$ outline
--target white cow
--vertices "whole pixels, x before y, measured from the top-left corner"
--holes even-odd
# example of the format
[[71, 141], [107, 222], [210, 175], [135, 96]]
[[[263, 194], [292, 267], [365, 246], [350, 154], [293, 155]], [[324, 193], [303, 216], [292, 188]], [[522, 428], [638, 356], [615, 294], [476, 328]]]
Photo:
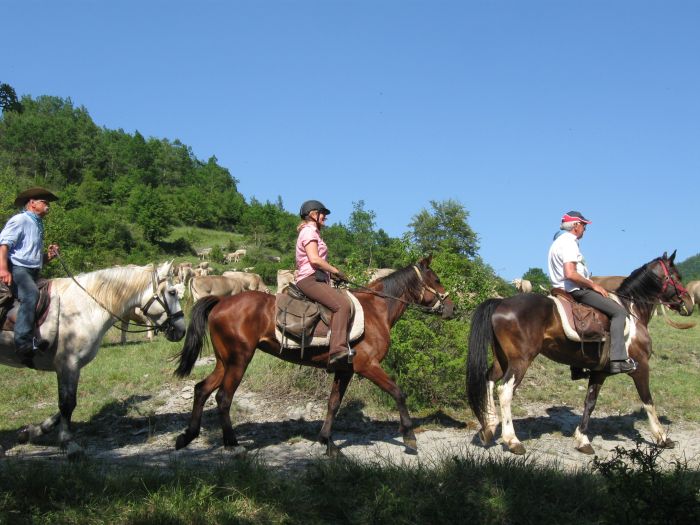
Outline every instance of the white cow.
[[221, 275], [230, 278], [240, 280], [243, 290], [248, 290], [261, 291], [269, 294], [269, 290], [264, 283], [260, 275], [250, 272], [226, 271]]
[[197, 251], [197, 255], [199, 259], [204, 260], [210, 256], [212, 251], [212, 248], [204, 248], [202, 249]]
[[256, 274], [246, 274], [242, 272], [229, 272], [236, 275], [220, 275], [198, 276], [193, 278], [190, 282], [190, 294], [195, 302], [202, 297], [209, 295], [223, 296], [234, 295], [245, 290], [254, 290], [268, 292], [260, 276]]
[[532, 292], [532, 284], [529, 280], [523, 279], [513, 279], [512, 283], [520, 293], [528, 293]]
[[247, 249], [239, 249], [235, 251], [230, 253], [225, 256], [224, 261], [227, 264], [234, 262], [239, 262], [241, 258], [245, 257], [247, 253]]
[[277, 270], [277, 293], [283, 293], [284, 289], [295, 279], [295, 270], [283, 270]]
[[395, 269], [389, 268], [378, 268], [380, 269], [375, 269], [371, 271], [368, 282], [372, 282], [389, 275], [395, 271]]
[[687, 282], [687, 290], [693, 301], [693, 305], [700, 305], [700, 281], [696, 280]]

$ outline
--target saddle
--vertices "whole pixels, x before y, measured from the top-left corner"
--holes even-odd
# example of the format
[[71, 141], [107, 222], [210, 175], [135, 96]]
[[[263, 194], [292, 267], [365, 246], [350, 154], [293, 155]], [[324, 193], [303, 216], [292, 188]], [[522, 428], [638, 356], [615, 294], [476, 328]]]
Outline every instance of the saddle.
[[571, 339], [582, 342], [598, 342], [605, 341], [608, 337], [610, 329], [610, 319], [602, 312], [590, 306], [577, 302], [571, 294], [560, 288], [552, 288], [550, 293], [553, 298], [559, 298], [561, 301], [555, 301], [560, 307], [560, 315], [563, 310], [562, 322], [565, 326], [567, 321], [579, 338], [572, 338], [567, 332], [567, 336]]
[[[5, 331], [14, 331], [14, 328], [19, 307], [19, 302], [10, 289], [5, 283], [0, 282], [0, 330]], [[51, 280], [40, 279], [36, 282], [39, 290], [39, 298], [36, 308], [36, 326], [39, 327], [44, 323], [48, 314], [50, 304]]]
[[[290, 283], [282, 293], [276, 295], [276, 307], [275, 311], [276, 335], [281, 344], [281, 348], [300, 348], [303, 356], [304, 347], [328, 346], [330, 338], [330, 323], [332, 312], [325, 306], [309, 299], [303, 293], [294, 283]], [[346, 292], [351, 304], [351, 312], [350, 316], [351, 328], [349, 334], [350, 341], [358, 338], [363, 333], [364, 325], [364, 316], [360, 304], [352, 294]]]

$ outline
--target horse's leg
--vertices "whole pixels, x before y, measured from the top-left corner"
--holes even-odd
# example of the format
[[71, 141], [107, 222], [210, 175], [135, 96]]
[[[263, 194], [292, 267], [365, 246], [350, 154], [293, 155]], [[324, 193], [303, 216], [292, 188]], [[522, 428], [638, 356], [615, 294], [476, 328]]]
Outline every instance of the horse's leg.
[[399, 429], [402, 434], [404, 443], [406, 447], [405, 452], [411, 454], [417, 454], [417, 440], [413, 429], [413, 425], [405, 403], [406, 396], [398, 386], [377, 363], [371, 363], [368, 367], [361, 370], [354, 370], [358, 373], [367, 378], [392, 397], [396, 402], [400, 417], [400, 425]]
[[658, 418], [650, 391], [649, 382], [649, 371], [648, 360], [639, 358], [637, 370], [631, 375], [634, 381], [639, 396], [646, 411], [652, 434], [657, 445], [664, 448], [675, 448], [675, 442], [668, 437]]
[[338, 411], [347, 388], [353, 376], [353, 370], [347, 371], [335, 371], [332, 388], [328, 402], [327, 414], [322, 428], [319, 435], [319, 443], [327, 445], [326, 454], [331, 457], [343, 456], [339, 448], [333, 442], [331, 435], [332, 424]]
[[19, 443], [26, 443], [50, 432], [58, 425], [61, 416], [60, 412], [47, 418], [40, 425], [27, 425], [19, 431], [17, 438]]
[[122, 319], [121, 324], [120, 344], [123, 345], [126, 343], [127, 339], [127, 333], [129, 321], [127, 320], [123, 320]]
[[244, 373], [254, 353], [254, 348], [252, 352], [246, 352], [246, 356], [237, 359], [235, 364], [231, 363], [227, 363], [225, 370], [222, 383], [216, 395], [219, 417], [223, 435], [223, 442], [225, 447], [234, 447], [239, 445], [233, 429], [230, 414], [230, 409], [233, 397], [240, 383]]
[[514, 392], [524, 376], [527, 365], [524, 363], [520, 366], [515, 367], [510, 363], [503, 379], [503, 384], [498, 387], [499, 402], [501, 411], [502, 429], [502, 439], [510, 451], [515, 454], [520, 455], [525, 454], [525, 449], [515, 434], [512, 417], [511, 406]]
[[214, 371], [202, 381], [196, 384], [194, 390], [194, 394], [193, 407], [188, 427], [186, 431], [178, 436], [176, 442], [176, 449], [180, 449], [188, 445], [192, 440], [198, 436], [201, 428], [201, 419], [205, 403], [213, 391], [220, 386], [224, 375], [224, 366], [222, 362], [217, 360]]
[[491, 443], [495, 436], [497, 427], [500, 421], [498, 415], [495, 403], [494, 391], [496, 382], [501, 379], [503, 373], [499, 364], [496, 360], [490, 368], [488, 372], [487, 393], [487, 402], [485, 420], [482, 424], [482, 429], [479, 435], [482, 442], [485, 446]]
[[586, 398], [584, 404], [583, 414], [579, 425], [574, 432], [575, 448], [579, 451], [586, 454], [593, 454], [594, 450], [588, 438], [587, 433], [591, 415], [596, 405], [598, 396], [606, 376], [598, 372], [592, 372], [588, 384], [588, 388]]

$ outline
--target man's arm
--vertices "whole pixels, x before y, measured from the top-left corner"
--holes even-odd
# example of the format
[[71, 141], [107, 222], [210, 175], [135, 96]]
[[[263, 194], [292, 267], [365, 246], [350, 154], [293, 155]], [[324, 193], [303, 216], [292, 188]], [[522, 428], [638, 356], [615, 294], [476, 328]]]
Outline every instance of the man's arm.
[[8, 255], [9, 251], [8, 246], [3, 244], [4, 245], [0, 245], [0, 280], [9, 286], [10, 286], [12, 282], [12, 276], [8, 268]]
[[586, 278], [577, 272], [575, 262], [564, 262], [564, 274], [565, 278], [584, 288], [588, 288], [591, 289], [605, 297], [608, 297], [608, 292], [598, 284]]

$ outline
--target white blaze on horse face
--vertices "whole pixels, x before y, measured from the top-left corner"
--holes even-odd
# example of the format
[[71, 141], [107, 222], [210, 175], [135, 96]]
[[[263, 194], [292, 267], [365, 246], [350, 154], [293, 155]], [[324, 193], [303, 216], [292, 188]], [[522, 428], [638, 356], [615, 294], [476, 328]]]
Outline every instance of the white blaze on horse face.
[[520, 443], [514, 431], [511, 409], [511, 405], [514, 391], [515, 379], [513, 375], [507, 382], [498, 387], [499, 401], [501, 410], [502, 430], [502, 438], [509, 448], [511, 448], [515, 445]]

